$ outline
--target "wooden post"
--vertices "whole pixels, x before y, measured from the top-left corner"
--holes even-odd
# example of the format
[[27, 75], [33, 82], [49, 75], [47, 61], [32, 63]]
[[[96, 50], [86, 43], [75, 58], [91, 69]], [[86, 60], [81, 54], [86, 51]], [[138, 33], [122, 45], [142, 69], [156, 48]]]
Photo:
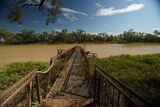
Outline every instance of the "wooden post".
[[97, 94], [96, 90], [97, 91], [96, 89], [98, 87], [96, 86], [97, 84], [96, 85], [97, 80], [96, 82], [97, 76], [97, 72], [95, 68], [94, 75], [94, 103], [97, 104], [97, 98], [96, 100]]
[[[52, 67], [51, 69], [48, 73], [48, 74], [47, 87], [45, 95], [46, 94], [47, 95], [49, 88], [50, 81], [51, 77]], [[52, 63], [53, 62], [52, 57], [50, 61], [50, 67]]]
[[101, 78], [99, 76], [97, 79], [97, 107], [100, 107], [101, 105], [101, 94], [100, 96], [101, 92]]
[[50, 82], [51, 76], [51, 69], [48, 73], [48, 77], [47, 86], [47, 92], [49, 89]]
[[31, 80], [28, 86], [28, 107], [31, 107], [32, 103], [32, 99], [31, 101], [32, 97], [31, 99], [32, 95], [32, 82]]
[[50, 60], [50, 67], [53, 61], [52, 57]]
[[37, 95], [38, 102], [41, 103], [40, 95], [39, 86], [39, 80], [38, 75], [34, 78], [36, 79], [36, 83]]

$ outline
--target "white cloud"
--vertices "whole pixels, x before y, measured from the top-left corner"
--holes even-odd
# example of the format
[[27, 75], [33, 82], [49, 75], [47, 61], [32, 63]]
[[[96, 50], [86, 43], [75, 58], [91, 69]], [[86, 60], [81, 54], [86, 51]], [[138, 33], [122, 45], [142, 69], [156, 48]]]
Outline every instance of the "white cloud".
[[75, 17], [74, 14], [68, 13], [64, 13], [62, 14], [72, 22], [76, 20], [79, 20], [79, 18]]
[[89, 34], [93, 35], [97, 35], [99, 33], [97, 32], [90, 32]]
[[88, 16], [88, 14], [81, 12], [76, 11], [68, 8], [61, 8], [62, 12], [67, 13], [71, 13], [78, 14], [86, 16]]
[[55, 28], [54, 31], [61, 32], [63, 30]]
[[26, 3], [33, 4], [37, 4], [41, 2], [40, 0], [26, 0]]
[[41, 21], [38, 20], [36, 20], [32, 22], [36, 23], [39, 23]]
[[114, 7], [106, 8], [102, 8], [97, 11], [96, 16], [109, 16], [117, 14], [126, 13], [137, 11], [143, 8], [144, 6], [144, 4], [132, 4], [128, 6], [128, 7], [120, 9], [114, 9]]
[[125, 1], [132, 2], [134, 0], [123, 0]]
[[107, 32], [108, 35], [113, 35], [115, 33], [111, 32]]
[[94, 4], [98, 7], [103, 7], [100, 3], [96, 2]]
[[63, 19], [59, 18], [57, 20], [59, 24], [67, 23], [68, 22]]
[[43, 20], [42, 21], [40, 20], [35, 20], [32, 22], [37, 23], [45, 23], [47, 21]]
[[88, 14], [81, 12], [77, 11], [67, 8], [61, 8], [63, 15], [71, 21], [74, 22], [72, 21], [78, 20], [80, 19], [76, 17], [75, 14], [83, 15], [84, 16], [88, 16]]
[[21, 27], [20, 28], [24, 26], [21, 25], [17, 25], [17, 27]]
[[155, 27], [157, 28], [153, 28], [152, 31], [159, 30], [160, 30], [160, 27]]

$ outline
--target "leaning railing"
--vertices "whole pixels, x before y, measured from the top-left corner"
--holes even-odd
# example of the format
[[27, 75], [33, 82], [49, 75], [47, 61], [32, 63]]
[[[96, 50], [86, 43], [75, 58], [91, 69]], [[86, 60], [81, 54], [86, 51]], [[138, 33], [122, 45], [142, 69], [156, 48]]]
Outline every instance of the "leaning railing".
[[[89, 96], [90, 97], [92, 97], [91, 82], [89, 70], [90, 70], [89, 67], [90, 69], [89, 65], [88, 54], [87, 55], [85, 51], [84, 50], [84, 49], [81, 50], [82, 60], [83, 61], [82, 65], [83, 63], [82, 67], [83, 65], [85, 72], [84, 70], [85, 74], [85, 78], [87, 82], [88, 87], [87, 85], [88, 88]], [[90, 55], [90, 57], [91, 57], [91, 56]]]
[[91, 57], [97, 57], [97, 53], [89, 53], [87, 56], [90, 58]]
[[64, 50], [59, 50], [59, 51], [56, 57], [51, 58], [50, 63], [50, 67], [45, 71], [44, 72], [35, 70], [31, 72], [16, 83], [12, 86], [6, 90], [1, 94], [0, 95], [0, 107], [24, 107], [33, 105], [33, 103], [38, 105], [39, 104], [41, 103], [41, 99], [44, 99], [49, 91], [51, 87], [54, 83], [59, 73], [63, 68], [63, 65], [64, 61], [67, 61], [73, 52], [75, 47], [71, 49], [64, 52]]
[[97, 66], [96, 66], [94, 74], [94, 101], [96, 106], [101, 107], [153, 107], [153, 105], [151, 104], [141, 96], [137, 93], [134, 91], [129, 87], [117, 79], [113, 77], [113, 76], [105, 71], [101, 68]]

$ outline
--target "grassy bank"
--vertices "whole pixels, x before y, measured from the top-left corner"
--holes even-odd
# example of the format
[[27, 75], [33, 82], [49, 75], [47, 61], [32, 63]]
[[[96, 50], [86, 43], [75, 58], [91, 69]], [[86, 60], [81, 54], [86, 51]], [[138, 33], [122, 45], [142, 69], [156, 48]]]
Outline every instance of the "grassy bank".
[[160, 64], [160, 54], [153, 54], [151, 55], [139, 55], [133, 56], [127, 55], [113, 56], [105, 58], [94, 58], [90, 59], [90, 64], [91, 72], [93, 75], [94, 68], [94, 64], [96, 64], [98, 65], [108, 72], [109, 72], [114, 76], [123, 82], [131, 87], [136, 91], [147, 99], [151, 102], [157, 105], [160, 105]]
[[6, 89], [10, 86], [16, 82], [24, 76], [30, 72], [36, 69], [37, 70], [45, 70], [48, 66], [49, 65], [43, 62], [34, 62], [28, 61], [30, 62], [17, 62], [6, 65], [2, 68], [0, 68], [0, 92], [1, 92]]

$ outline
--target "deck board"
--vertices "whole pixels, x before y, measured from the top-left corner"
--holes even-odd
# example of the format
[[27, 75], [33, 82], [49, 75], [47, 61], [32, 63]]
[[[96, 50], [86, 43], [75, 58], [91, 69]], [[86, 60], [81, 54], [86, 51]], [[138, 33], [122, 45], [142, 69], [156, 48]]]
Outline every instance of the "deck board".
[[[61, 103], [67, 102], [68, 99], [72, 99], [74, 103], [77, 103], [83, 101], [88, 101], [89, 97], [87, 83], [85, 79], [85, 75], [78, 76], [79, 72], [84, 72], [82, 66], [82, 62], [81, 53], [77, 52], [74, 52], [68, 61], [65, 68], [60, 74], [60, 75], [57, 79], [52, 88], [47, 96], [48, 99], [50, 99], [48, 103], [53, 103], [57, 104], [58, 101], [59, 105], [64, 105], [59, 107], [61, 107], [66, 106]], [[44, 102], [47, 104], [47, 101]], [[82, 73], [84, 74], [86, 73]]]

